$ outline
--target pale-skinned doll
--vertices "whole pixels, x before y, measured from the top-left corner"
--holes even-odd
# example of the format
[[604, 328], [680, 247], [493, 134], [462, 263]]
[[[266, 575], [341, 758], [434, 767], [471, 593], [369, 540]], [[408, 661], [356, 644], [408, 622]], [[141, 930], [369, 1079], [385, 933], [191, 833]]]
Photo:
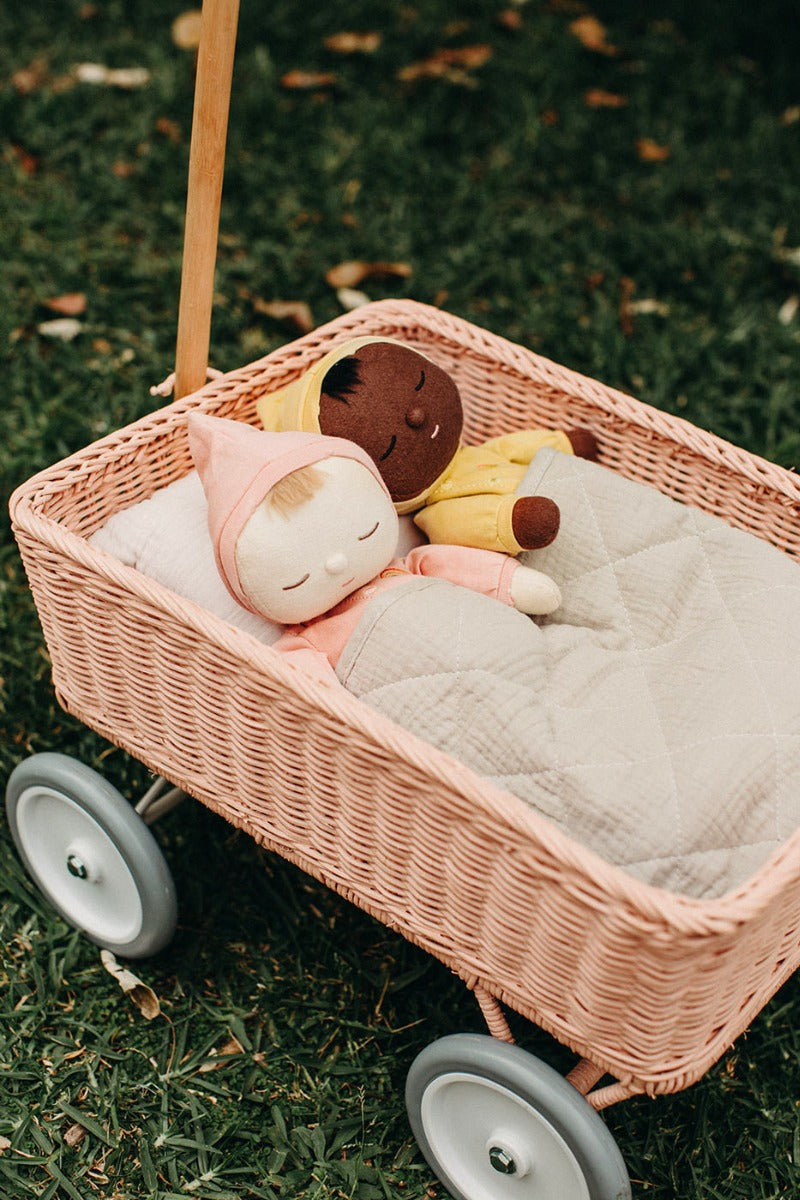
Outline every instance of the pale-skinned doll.
[[189, 420], [190, 445], [209, 503], [209, 528], [221, 577], [234, 597], [246, 608], [289, 627], [274, 647], [314, 674], [330, 678], [355, 628], [369, 615], [371, 603], [390, 590], [434, 579], [492, 597], [520, 613], [542, 615], [554, 611], [561, 601], [558, 587], [549, 577], [501, 553], [462, 546], [424, 545], [397, 559], [398, 519], [390, 494], [372, 458], [354, 442], [318, 434], [265, 432], [241, 423], [195, 414]]

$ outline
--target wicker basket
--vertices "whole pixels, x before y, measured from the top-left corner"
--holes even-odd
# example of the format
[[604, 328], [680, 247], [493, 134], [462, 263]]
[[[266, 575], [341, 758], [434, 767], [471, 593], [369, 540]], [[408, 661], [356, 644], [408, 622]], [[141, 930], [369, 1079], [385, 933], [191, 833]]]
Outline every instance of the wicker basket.
[[800, 555], [800, 481], [792, 474], [454, 317], [412, 302], [385, 302], [366, 306], [201, 389], [37, 475], [12, 497], [13, 522], [49, 648], [59, 700], [70, 712], [247, 832], [452, 967], [479, 995], [493, 1031], [505, 1035], [500, 1003], [535, 1021], [596, 1066], [585, 1078], [614, 1077], [588, 1097], [597, 1109], [634, 1092], [665, 1093], [690, 1085], [720, 1056], [800, 962], [800, 833], [737, 891], [708, 902], [676, 896], [637, 882], [561, 833], [525, 804], [376, 714], [342, 690], [302, 675], [273, 651], [96, 549], [86, 539], [113, 514], [183, 476], [192, 466], [186, 438], [187, 413], [195, 409], [256, 424], [256, 399], [295, 378], [339, 342], [360, 334], [396, 337], [425, 352], [454, 375], [465, 401], [467, 441], [533, 425], [586, 425], [598, 433], [604, 465], [764, 538], [791, 555]]

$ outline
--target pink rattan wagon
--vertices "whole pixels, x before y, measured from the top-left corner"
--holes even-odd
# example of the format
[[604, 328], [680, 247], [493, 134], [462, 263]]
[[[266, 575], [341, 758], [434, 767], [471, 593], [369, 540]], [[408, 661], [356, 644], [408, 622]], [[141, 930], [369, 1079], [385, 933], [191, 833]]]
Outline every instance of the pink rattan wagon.
[[[598, 1111], [631, 1095], [670, 1093], [692, 1084], [730, 1045], [800, 962], [800, 832], [741, 886], [714, 900], [697, 900], [643, 884], [583, 847], [519, 800], [340, 691], [305, 676], [255, 639], [97, 548], [88, 539], [111, 517], [185, 476], [192, 467], [186, 436], [187, 414], [198, 411], [255, 424], [258, 398], [292, 381], [339, 342], [361, 335], [398, 338], [436, 359], [454, 376], [464, 399], [468, 442], [529, 426], [586, 425], [599, 435], [603, 465], [770, 542], [791, 557], [800, 554], [800, 483], [794, 475], [459, 319], [413, 302], [381, 302], [358, 309], [245, 367], [198, 387], [196, 353], [190, 389], [179, 383], [187, 351], [178, 349], [179, 400], [46, 470], [18, 489], [12, 500], [13, 523], [53, 663], [54, 682], [61, 705], [171, 783], [156, 786], [135, 809], [91, 771], [61, 755], [39, 755], [20, 764], [9, 782], [8, 809], [16, 844], [36, 881], [66, 917], [96, 941], [128, 956], [150, 954], [168, 939], [175, 924], [175, 896], [168, 870], [145, 822], [180, 792], [191, 795], [451, 967], [475, 994], [493, 1036], [453, 1035], [422, 1050], [408, 1074], [409, 1119], [423, 1153], [456, 1200], [514, 1199], [618, 1200], [631, 1194], [624, 1163]], [[504, 1006], [540, 1025], [573, 1050], [580, 1060], [566, 1080], [513, 1043]], [[236, 13], [206, 7], [207, 41], [219, 56]], [[212, 289], [184, 272], [184, 292], [196, 299]], [[189, 317], [193, 335], [204, 323], [195, 305]], [[201, 49], [198, 95], [209, 70]]]

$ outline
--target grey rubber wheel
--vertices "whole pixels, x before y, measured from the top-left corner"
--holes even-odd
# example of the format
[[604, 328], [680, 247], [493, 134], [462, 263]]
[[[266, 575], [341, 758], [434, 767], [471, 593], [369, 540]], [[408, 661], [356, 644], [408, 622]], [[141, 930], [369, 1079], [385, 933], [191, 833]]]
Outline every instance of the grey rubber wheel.
[[175, 889], [168, 866], [153, 835], [128, 801], [97, 772], [69, 756], [44, 752], [24, 760], [11, 772], [6, 791], [6, 806], [10, 827], [18, 852], [37, 887], [61, 916], [95, 943], [127, 958], [143, 958], [160, 950], [172, 938], [178, 916]]
[[619, 1149], [600, 1116], [567, 1080], [523, 1049], [485, 1035], [462, 1034], [446, 1037], [426, 1047], [413, 1062], [406, 1085], [406, 1103], [411, 1126], [422, 1153], [454, 1200], [631, 1200], [630, 1183]]

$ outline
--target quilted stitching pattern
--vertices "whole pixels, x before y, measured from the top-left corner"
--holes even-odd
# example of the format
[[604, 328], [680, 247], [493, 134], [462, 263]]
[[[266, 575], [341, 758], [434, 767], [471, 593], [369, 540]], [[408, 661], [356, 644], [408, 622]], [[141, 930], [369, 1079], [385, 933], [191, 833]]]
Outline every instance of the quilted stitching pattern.
[[584, 844], [651, 884], [698, 897], [718, 896], [747, 879], [800, 823], [800, 570], [792, 560], [759, 540], [588, 462], [545, 450], [538, 455], [521, 490], [550, 495], [562, 508], [562, 529], [552, 547], [530, 554], [530, 562], [559, 580], [564, 600], [558, 612], [539, 624], [480, 596], [438, 582], [421, 596], [413, 587], [398, 589], [366, 639], [356, 635], [339, 670], [348, 687], [377, 708], [525, 800]]

